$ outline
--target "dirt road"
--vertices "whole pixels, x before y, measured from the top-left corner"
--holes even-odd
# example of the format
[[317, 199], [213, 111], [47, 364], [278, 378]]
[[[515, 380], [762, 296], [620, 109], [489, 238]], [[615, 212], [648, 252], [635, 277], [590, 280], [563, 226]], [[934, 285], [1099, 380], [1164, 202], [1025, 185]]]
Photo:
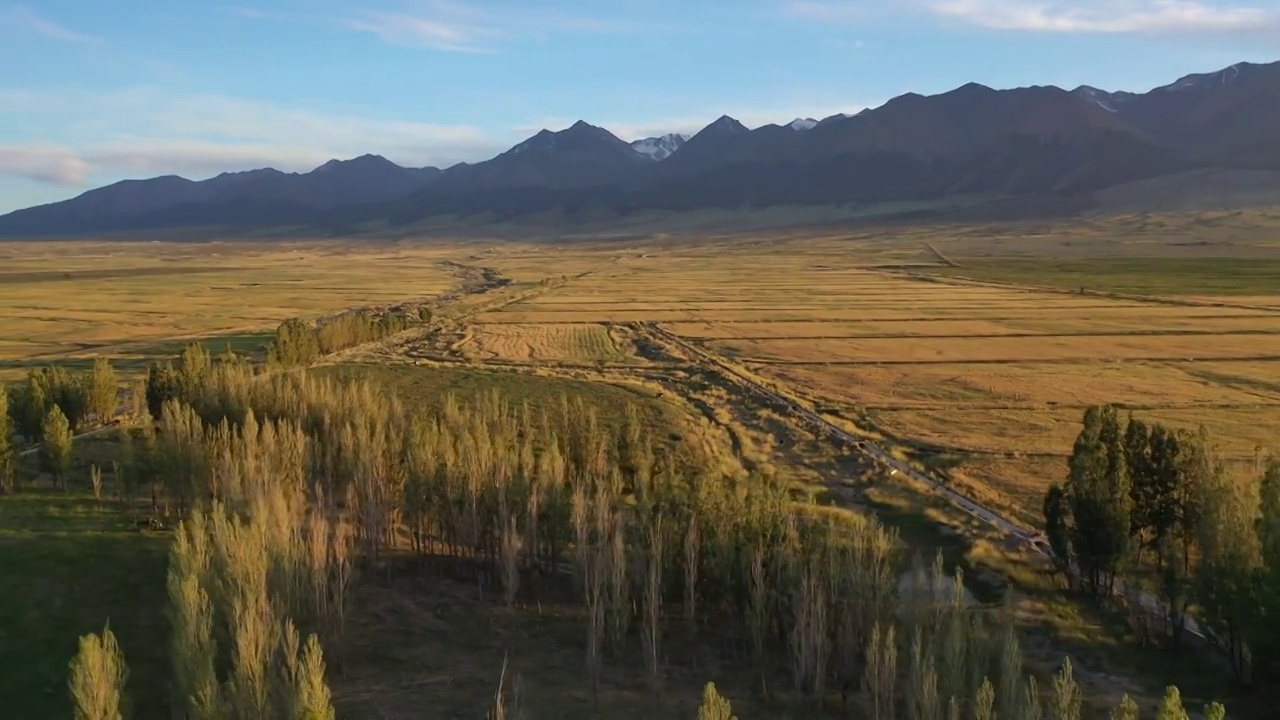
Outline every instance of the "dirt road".
[[[651, 322], [645, 324], [645, 329], [669, 343], [680, 348], [692, 357], [699, 358], [735, 380], [749, 392], [775, 406], [780, 406], [812, 427], [843, 444], [853, 447], [890, 468], [891, 474], [901, 474], [925, 484], [932, 492], [1002, 533], [1010, 537], [1013, 541], [1042, 556], [1049, 557], [1050, 551], [1047, 543], [1040, 534], [1021, 525], [903, 462], [869, 440], [849, 432], [809, 409], [761, 384], [748, 375], [734, 368], [717, 355], [695, 345]], [[1118, 595], [1132, 599], [1145, 611], [1161, 618], [1167, 613], [1164, 603], [1157, 598], [1146, 593], [1128, 594], [1117, 590]], [[1187, 619], [1186, 632], [1195, 639], [1203, 641], [1205, 636], [1193, 620]]]

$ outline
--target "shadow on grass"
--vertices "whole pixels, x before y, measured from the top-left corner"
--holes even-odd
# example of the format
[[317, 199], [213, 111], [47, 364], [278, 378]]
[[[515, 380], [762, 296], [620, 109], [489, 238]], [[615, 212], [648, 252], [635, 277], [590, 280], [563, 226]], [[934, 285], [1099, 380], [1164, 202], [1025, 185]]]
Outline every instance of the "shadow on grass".
[[66, 718], [72, 710], [67, 689], [68, 664], [77, 651], [78, 636], [101, 631], [108, 623], [119, 640], [130, 672], [127, 690], [132, 706], [131, 718], [162, 718], [167, 716], [166, 622], [163, 616], [168, 535], [138, 532], [117, 505], [82, 494], [32, 490], [0, 498], [0, 667], [0, 698], [4, 698], [4, 716], [14, 718]]

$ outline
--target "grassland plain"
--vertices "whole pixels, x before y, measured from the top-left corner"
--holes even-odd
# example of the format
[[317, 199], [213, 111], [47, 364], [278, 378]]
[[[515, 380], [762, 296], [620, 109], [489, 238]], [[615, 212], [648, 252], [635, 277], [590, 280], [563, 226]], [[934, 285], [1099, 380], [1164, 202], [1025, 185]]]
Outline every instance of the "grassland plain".
[[[1185, 428], [1206, 424], [1229, 460], [1246, 465], [1275, 444], [1280, 424], [1280, 395], [1273, 380], [1280, 365], [1280, 313], [1267, 309], [1280, 298], [1280, 282], [1270, 282], [1280, 260], [1265, 231], [1245, 237], [1244, 224], [1271, 217], [1261, 213], [1254, 219], [1229, 218], [1197, 224], [1174, 216], [1085, 221], [1068, 227], [958, 228], [954, 232], [905, 230], [880, 237], [784, 237], [734, 244], [715, 239], [625, 257], [581, 281], [476, 318], [488, 326], [555, 326], [571, 323], [652, 321], [841, 415], [931, 454], [942, 453], [951, 480], [1031, 523], [1038, 523], [1040, 498], [1048, 484], [1065, 476], [1065, 460], [1084, 407], [1099, 402], [1120, 402], [1137, 414]], [[1187, 305], [1036, 289], [1039, 284], [1070, 291], [1083, 280], [1098, 291], [1208, 298], [1223, 306]], [[976, 256], [993, 268], [1021, 267], [1028, 275], [981, 277], [1012, 285], [951, 283], [948, 275], [965, 276]], [[941, 283], [899, 272], [901, 265], [921, 266]], [[1069, 280], [1038, 282], [1065, 267]], [[942, 265], [925, 242], [961, 267]], [[1021, 255], [1010, 260], [994, 256], [1011, 248]], [[1037, 262], [1049, 269], [1032, 277]]]
[[[1273, 288], [1254, 285], [1224, 299], [1224, 306], [1186, 306], [953, 280], [976, 258], [1071, 258], [1105, 268], [1118, 258], [1160, 259], [1131, 269], [1166, 274], [1176, 258], [1238, 257], [1261, 261], [1280, 255], [1267, 215], [1202, 224], [1174, 216], [1131, 217], [1051, 225], [902, 228], [544, 242], [261, 243], [0, 245], [13, 274], [0, 279], [0, 348], [11, 378], [33, 364], [100, 354], [137, 361], [176, 349], [186, 337], [249, 348], [282, 317], [425, 297], [446, 298], [445, 321], [484, 352], [456, 358], [459, 364], [523, 364], [529, 373], [572, 375], [579, 379], [502, 375], [483, 368], [349, 365], [320, 372], [374, 374], [412, 402], [431, 403], [447, 392], [480, 392], [497, 385], [532, 402], [556, 402], [565, 391], [587, 393], [605, 416], [628, 397], [591, 380], [624, 373], [687, 401], [649, 416], [655, 430], [675, 426], [688, 404], [730, 429], [736, 451], [762, 463], [811, 463], [807, 478], [842, 491], [840, 476], [858, 471], [855, 463], [788, 424], [777, 412], [734, 404], [733, 390], [685, 358], [652, 362], [637, 330], [607, 323], [655, 323], [805, 401], [827, 416], [932, 459], [958, 485], [1029, 523], [1038, 522], [1039, 498], [1048, 482], [1060, 479], [1082, 407], [1095, 402], [1120, 401], [1139, 414], [1187, 426], [1206, 423], [1230, 456], [1242, 464], [1273, 444], [1280, 421], [1280, 366], [1274, 358], [1280, 312], [1269, 311]], [[907, 536], [943, 542], [921, 519], [962, 527], [965, 521], [910, 490], [882, 483], [867, 491], [868, 505], [892, 518]], [[347, 686], [352, 702], [373, 709], [387, 686], [361, 675]], [[1205, 285], [1154, 277], [1141, 286], [1215, 298]], [[512, 282], [482, 295], [464, 291], [483, 268]], [[432, 698], [434, 684], [408, 689], [420, 679], [401, 678], [391, 690], [412, 702]], [[395, 600], [393, 608], [371, 606], [371, 627], [409, 607]], [[365, 353], [376, 361], [407, 361], [397, 348], [387, 347]], [[450, 619], [419, 616], [427, 630]], [[927, 242], [960, 267], [945, 267]], [[210, 268], [199, 272], [162, 272], [182, 267]], [[65, 319], [90, 334], [82, 341]], [[932, 282], [902, 271], [935, 274]], [[465, 681], [480, 686], [480, 669]], [[984, 548], [1004, 553], [994, 538]]]
[[352, 307], [435, 297], [449, 292], [466, 281], [446, 260], [467, 258], [484, 246], [309, 243], [201, 243], [54, 242], [2, 244], [0, 250], [0, 380], [20, 376], [33, 364], [103, 355], [123, 362], [126, 369], [139, 367], [139, 360], [171, 354], [176, 341], [215, 337], [210, 344], [220, 351], [227, 342], [243, 347], [260, 344], [257, 336], [291, 315], [315, 316]]

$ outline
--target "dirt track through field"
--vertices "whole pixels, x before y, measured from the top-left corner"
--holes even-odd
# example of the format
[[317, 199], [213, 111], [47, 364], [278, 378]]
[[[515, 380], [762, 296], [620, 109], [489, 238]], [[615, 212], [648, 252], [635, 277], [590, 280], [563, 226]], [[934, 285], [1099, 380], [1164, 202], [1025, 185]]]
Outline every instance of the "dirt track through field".
[[[763, 385], [748, 375], [738, 370], [718, 355], [692, 344], [654, 323], [645, 323], [645, 329], [734, 380], [750, 393], [776, 407], [784, 408], [793, 416], [844, 446], [856, 449], [876, 461], [890, 468], [891, 475], [902, 474], [926, 485], [935, 494], [967, 513], [1004, 534], [1023, 547], [1045, 557], [1049, 557], [1049, 548], [1041, 536], [994, 510], [904, 463], [872, 442], [847, 431], [791, 399]], [[1164, 615], [1167, 611], [1160, 599], [1145, 593], [1127, 593], [1123, 588], [1117, 591], [1119, 595], [1132, 597], [1145, 611], [1154, 615]], [[1204, 637], [1194, 621], [1187, 618], [1186, 632], [1194, 638], [1202, 641]]]

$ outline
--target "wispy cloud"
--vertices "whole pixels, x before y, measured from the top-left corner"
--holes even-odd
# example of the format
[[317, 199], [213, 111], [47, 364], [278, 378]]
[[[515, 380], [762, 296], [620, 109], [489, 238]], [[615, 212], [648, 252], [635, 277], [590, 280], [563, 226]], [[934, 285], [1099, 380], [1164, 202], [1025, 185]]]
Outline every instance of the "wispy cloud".
[[255, 100], [217, 95], [176, 95], [148, 87], [117, 92], [0, 90], [0, 102], [21, 126], [41, 127], [42, 118], [82, 118], [59, 126], [51, 122], [39, 139], [24, 144], [0, 146], [0, 173], [56, 185], [82, 186], [98, 178], [166, 174], [202, 177], [225, 171], [271, 166], [286, 171], [307, 171], [328, 160], [375, 152], [407, 166], [445, 165], [488, 157], [504, 148], [467, 125], [444, 125], [365, 117], [356, 112], [308, 110]]
[[417, 3], [400, 11], [363, 11], [336, 18], [338, 24], [349, 29], [372, 34], [389, 43], [453, 52], [493, 52], [501, 43], [521, 39], [544, 39], [561, 34], [595, 34], [639, 32], [661, 27], [656, 23], [587, 17], [536, 8], [511, 7], [498, 11], [440, 0]]
[[1042, 32], [1073, 33], [1156, 34], [1259, 32], [1280, 27], [1280, 9], [1187, 0], [1097, 0], [1090, 2], [1039, 2], [1035, 0], [940, 0], [927, 5], [928, 9], [940, 16], [991, 29]]
[[880, 4], [856, 0], [784, 0], [780, 7], [789, 17], [821, 23], [866, 24], [893, 12], [923, 14], [976, 27], [999, 30], [1050, 33], [1134, 34], [1212, 34], [1265, 32], [1280, 29], [1280, 9], [1262, 0], [1235, 2], [1228, 0], [892, 0]]
[[66, 148], [53, 145], [40, 144], [25, 146], [0, 145], [0, 175], [11, 175], [42, 183], [67, 187], [76, 187], [83, 186], [88, 176], [89, 166], [84, 160]]
[[22, 5], [0, 6], [0, 25], [5, 25], [48, 38], [69, 43], [88, 45], [106, 45], [106, 40], [100, 37], [76, 31], [42, 16]]

